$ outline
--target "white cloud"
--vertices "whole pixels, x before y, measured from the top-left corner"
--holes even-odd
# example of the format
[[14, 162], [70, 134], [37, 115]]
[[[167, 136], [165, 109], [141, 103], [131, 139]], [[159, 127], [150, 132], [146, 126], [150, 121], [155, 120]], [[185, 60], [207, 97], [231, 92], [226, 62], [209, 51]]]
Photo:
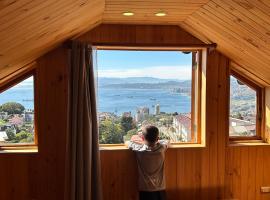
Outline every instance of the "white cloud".
[[152, 77], [164, 79], [178, 79], [183, 80], [190, 79], [191, 77], [191, 66], [157, 66], [153, 67], [137, 68], [119, 69], [101, 70], [98, 70], [98, 76], [101, 77], [126, 78], [127, 77]]
[[30, 77], [26, 79], [14, 86], [15, 87], [20, 87], [31, 86], [32, 88], [33, 84], [33, 80], [34, 82], [33, 77], [32, 75], [31, 77]]

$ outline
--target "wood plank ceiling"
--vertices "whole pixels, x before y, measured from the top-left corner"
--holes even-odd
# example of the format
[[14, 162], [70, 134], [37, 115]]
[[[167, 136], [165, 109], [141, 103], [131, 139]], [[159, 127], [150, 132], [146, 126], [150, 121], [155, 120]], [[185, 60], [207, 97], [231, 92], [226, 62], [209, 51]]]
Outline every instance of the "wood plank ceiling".
[[218, 50], [227, 56], [236, 63], [241, 66], [239, 70], [241, 72], [244, 67], [250, 74], [254, 74], [267, 82], [264, 84], [269, 85], [270, 81], [270, 0], [212, 0], [191, 15], [187, 17], [185, 21], [181, 23], [181, 27], [185, 29], [206, 43], [213, 42], [218, 43]]
[[[270, 85], [270, 0], [212, 0], [57, 0], [1, 0], [0, 6], [0, 80], [8, 74], [15, 71], [25, 64], [31, 62], [57, 45], [66, 39], [90, 29], [100, 23], [155, 24], [177, 24], [203, 41], [207, 43], [214, 42], [218, 44], [218, 50], [233, 60], [235, 68], [239, 68], [242, 73], [244, 68], [251, 75], [257, 75], [265, 85]], [[157, 17], [153, 14], [159, 11], [163, 11], [168, 14], [164, 17]], [[136, 14], [130, 17], [126, 17], [121, 14], [126, 11], [131, 11]]]
[[[105, 0], [105, 9], [103, 17], [103, 23], [122, 23], [145, 24], [177, 24], [182, 21], [183, 21], [190, 15], [210, 0]], [[127, 11], [132, 11], [135, 15], [130, 17], [126, 17], [121, 14]], [[156, 17], [155, 14], [160, 11], [166, 12], [167, 16], [163, 17]]]
[[31, 62], [57, 45], [66, 39], [75, 35], [83, 31], [88, 30], [97, 23], [101, 21], [102, 14], [104, 10], [104, 0], [30, 0], [1, 0], [0, 3], [0, 79], [13, 72], [25, 64]]

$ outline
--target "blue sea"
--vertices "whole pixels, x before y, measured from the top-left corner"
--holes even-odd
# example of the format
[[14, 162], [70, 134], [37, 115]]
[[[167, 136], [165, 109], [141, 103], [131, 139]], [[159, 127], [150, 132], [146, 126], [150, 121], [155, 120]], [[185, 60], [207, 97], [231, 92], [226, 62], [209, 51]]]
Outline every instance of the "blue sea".
[[[97, 96], [98, 112], [111, 112], [120, 115], [124, 112], [130, 112], [133, 114], [135, 114], [137, 107], [147, 107], [150, 109], [150, 113], [154, 113], [154, 106], [159, 103], [160, 107], [160, 111], [168, 113], [179, 112], [190, 112], [191, 108], [191, 104], [190, 97], [179, 93], [172, 93], [171, 91], [163, 89], [117, 89], [99, 88]], [[5, 91], [0, 94], [0, 104], [8, 102], [16, 102], [20, 103], [27, 109], [34, 109], [34, 100], [33, 87], [28, 85], [24, 86], [11, 88]]]
[[154, 106], [159, 103], [160, 107], [161, 112], [171, 113], [175, 112], [182, 113], [186, 113], [191, 111], [191, 103], [190, 96], [185, 95], [178, 93], [173, 93], [169, 90], [161, 89], [124, 89], [100, 88], [98, 91], [98, 112], [111, 112], [117, 114], [115, 115], [120, 115], [124, 112], [130, 112], [134, 115], [136, 111], [136, 108], [141, 107], [147, 107], [150, 109], [150, 113], [154, 113]]

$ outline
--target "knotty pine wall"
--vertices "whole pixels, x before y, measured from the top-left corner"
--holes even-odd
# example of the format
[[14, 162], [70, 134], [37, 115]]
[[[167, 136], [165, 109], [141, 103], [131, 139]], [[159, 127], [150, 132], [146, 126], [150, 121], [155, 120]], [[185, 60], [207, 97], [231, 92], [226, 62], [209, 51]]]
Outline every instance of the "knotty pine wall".
[[[169, 200], [198, 200], [203, 199], [207, 200], [224, 199], [255, 200], [265, 200], [270, 199], [270, 194], [260, 194], [260, 186], [270, 185], [270, 160], [269, 156], [270, 146], [257, 146], [229, 147], [227, 143], [227, 122], [228, 102], [226, 97], [228, 93], [228, 71], [229, 59], [216, 51], [211, 51], [208, 56], [207, 67], [206, 138], [207, 148], [189, 148], [169, 149], [166, 158], [167, 195]], [[64, 177], [65, 159], [65, 141], [67, 122], [67, 76], [68, 50], [62, 46], [37, 59], [37, 83], [39, 103], [38, 117], [39, 121], [38, 131], [39, 137], [39, 154], [0, 154], [0, 200], [64, 200], [63, 194], [65, 181]], [[93, 42], [119, 42], [128, 44], [135, 43], [198, 44], [202, 42], [175, 26], [101, 25], [77, 39], [82, 41]], [[102, 173], [104, 200], [137, 200], [137, 175], [135, 158], [133, 153], [127, 150], [101, 151]]]
[[36, 73], [37, 77], [36, 87], [38, 95], [38, 108], [36, 114], [39, 122], [37, 127], [38, 135], [38, 153], [13, 154], [15, 153], [8, 154], [0, 153], [0, 200], [64, 200], [64, 187], [65, 141], [67, 122], [67, 80], [68, 51], [62, 48], [58, 48], [45, 55], [37, 61]]

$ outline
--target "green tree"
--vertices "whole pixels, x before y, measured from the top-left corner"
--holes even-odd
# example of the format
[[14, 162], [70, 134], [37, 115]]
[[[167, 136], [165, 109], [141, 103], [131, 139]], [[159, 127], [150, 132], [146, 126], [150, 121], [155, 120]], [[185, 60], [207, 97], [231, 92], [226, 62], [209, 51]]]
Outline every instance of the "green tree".
[[15, 131], [13, 129], [9, 128], [7, 129], [6, 130], [6, 134], [8, 138], [9, 142], [10, 141], [15, 139]]
[[121, 122], [120, 122], [123, 129], [126, 134], [128, 131], [133, 129], [134, 127], [135, 129], [135, 125], [132, 117], [130, 116], [122, 116], [121, 118]]
[[0, 120], [0, 126], [2, 126], [6, 125], [6, 121], [5, 121], [1, 119]]
[[110, 121], [112, 120], [107, 119], [107, 120], [102, 121], [99, 126], [99, 142], [102, 144], [116, 144], [123, 143], [123, 138], [124, 132], [122, 128], [121, 124]]
[[239, 111], [237, 114], [236, 112], [235, 118], [242, 120], [243, 120], [243, 117]]
[[9, 102], [2, 104], [0, 107], [0, 111], [2, 112], [6, 112], [10, 115], [11, 114], [22, 114], [25, 109], [25, 107], [19, 103], [13, 102]]
[[34, 139], [33, 134], [23, 131], [19, 132], [19, 133], [15, 135], [15, 137], [12, 141], [12, 142], [17, 143], [30, 143], [34, 141]]
[[128, 131], [126, 135], [125, 134], [125, 139], [126, 141], [130, 140], [132, 136], [137, 134], [138, 132], [139, 131], [135, 128], [133, 129]]

